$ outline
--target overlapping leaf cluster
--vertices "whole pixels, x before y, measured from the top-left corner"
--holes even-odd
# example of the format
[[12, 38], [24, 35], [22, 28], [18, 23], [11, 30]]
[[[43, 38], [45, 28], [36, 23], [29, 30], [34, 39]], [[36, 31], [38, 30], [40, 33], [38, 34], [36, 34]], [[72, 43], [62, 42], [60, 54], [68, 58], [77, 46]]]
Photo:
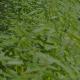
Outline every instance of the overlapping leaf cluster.
[[80, 20], [80, 1], [78, 0], [0, 0], [0, 80], [79, 80], [80, 78]]

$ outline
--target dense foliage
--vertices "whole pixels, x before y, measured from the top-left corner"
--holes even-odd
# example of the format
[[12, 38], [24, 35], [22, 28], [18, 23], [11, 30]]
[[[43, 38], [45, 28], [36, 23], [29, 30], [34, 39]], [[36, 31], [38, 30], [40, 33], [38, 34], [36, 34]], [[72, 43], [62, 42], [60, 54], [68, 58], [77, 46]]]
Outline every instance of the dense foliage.
[[0, 0], [0, 80], [80, 80], [80, 0]]

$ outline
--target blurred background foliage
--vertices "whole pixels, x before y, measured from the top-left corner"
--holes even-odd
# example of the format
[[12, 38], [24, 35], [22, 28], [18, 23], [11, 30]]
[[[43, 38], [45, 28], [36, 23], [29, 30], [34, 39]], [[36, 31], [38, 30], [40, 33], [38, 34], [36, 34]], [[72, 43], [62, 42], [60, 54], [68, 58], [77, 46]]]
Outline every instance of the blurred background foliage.
[[0, 80], [80, 80], [80, 0], [0, 0]]

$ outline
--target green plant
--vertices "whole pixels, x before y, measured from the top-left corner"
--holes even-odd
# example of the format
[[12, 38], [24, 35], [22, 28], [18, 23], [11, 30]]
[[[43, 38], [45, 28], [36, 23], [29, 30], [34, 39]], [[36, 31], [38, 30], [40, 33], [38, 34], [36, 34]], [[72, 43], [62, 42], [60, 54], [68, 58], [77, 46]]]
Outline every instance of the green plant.
[[80, 12], [80, 1], [78, 0], [0, 0], [0, 80], [79, 80], [80, 78], [80, 33], [80, 23], [79, 18]]

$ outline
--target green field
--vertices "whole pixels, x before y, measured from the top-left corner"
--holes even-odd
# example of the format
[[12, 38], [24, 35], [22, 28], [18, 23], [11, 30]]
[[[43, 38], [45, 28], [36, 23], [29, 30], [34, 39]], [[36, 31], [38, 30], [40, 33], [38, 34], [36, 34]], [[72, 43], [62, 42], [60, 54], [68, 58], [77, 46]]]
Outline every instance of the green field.
[[0, 0], [0, 80], [80, 80], [80, 0]]

